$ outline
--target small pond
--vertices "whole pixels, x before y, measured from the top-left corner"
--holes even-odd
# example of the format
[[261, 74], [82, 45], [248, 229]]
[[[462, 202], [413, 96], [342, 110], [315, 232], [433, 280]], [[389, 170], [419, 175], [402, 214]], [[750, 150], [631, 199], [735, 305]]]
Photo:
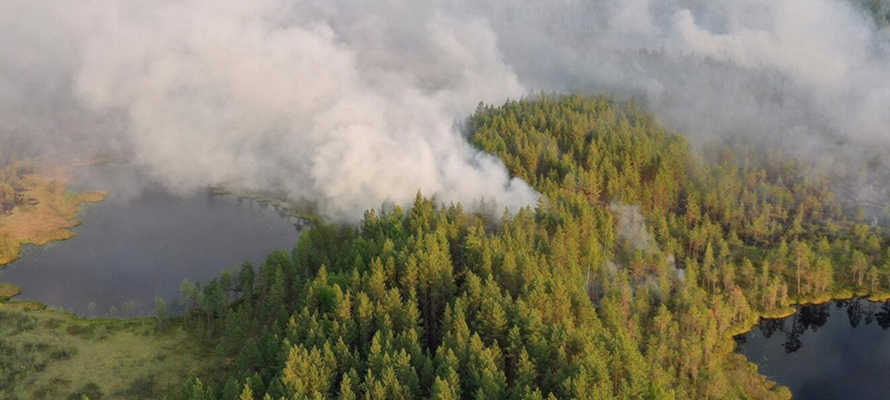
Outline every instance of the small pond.
[[763, 320], [749, 333], [736, 337], [739, 352], [758, 365], [761, 373], [780, 384], [790, 388], [795, 399], [890, 399], [890, 307], [890, 302], [870, 302], [864, 299], [854, 299], [800, 307], [798, 312], [788, 318], [775, 320]]
[[[229, 196], [214, 195], [208, 191], [173, 195], [133, 165], [105, 164], [78, 169], [71, 187], [77, 190], [103, 190], [109, 192], [108, 198], [100, 203], [82, 205], [79, 217], [84, 223], [73, 229], [77, 236], [69, 240], [51, 243], [42, 247], [27, 247], [19, 260], [4, 267], [0, 274], [0, 282], [14, 283], [22, 288], [21, 299], [31, 299], [81, 314], [105, 316], [113, 305], [122, 313], [124, 303], [133, 302], [129, 316], [149, 314], [153, 307], [153, 300], [156, 294], [169, 300], [175, 297], [184, 278], [205, 282], [227, 269], [238, 267], [247, 260], [258, 266], [273, 249], [292, 249], [297, 241], [302, 220], [285, 216], [279, 209], [266, 203]], [[95, 313], [89, 311], [91, 302], [95, 304]]]

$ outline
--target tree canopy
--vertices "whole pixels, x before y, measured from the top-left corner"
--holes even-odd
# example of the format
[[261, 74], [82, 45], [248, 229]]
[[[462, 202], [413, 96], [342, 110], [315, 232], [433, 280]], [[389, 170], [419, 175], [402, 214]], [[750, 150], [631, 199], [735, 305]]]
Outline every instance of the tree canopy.
[[784, 311], [790, 303], [851, 293], [885, 293], [890, 287], [890, 253], [885, 253], [886, 232], [850, 216], [832, 194], [832, 181], [785, 154], [746, 143], [717, 142], [693, 149], [681, 135], [666, 131], [632, 102], [617, 102], [608, 98], [541, 94], [495, 107], [481, 104], [465, 125], [473, 145], [502, 159], [510, 172], [532, 184], [543, 196], [536, 207], [496, 216], [418, 195], [412, 206], [367, 211], [360, 227], [317, 225], [303, 235], [293, 252], [275, 251], [257, 270], [249, 264], [203, 285], [185, 281], [182, 288], [187, 320], [201, 337], [218, 342], [218, 350], [231, 361], [226, 375], [215, 382], [190, 381], [180, 392], [181, 399], [325, 399], [425, 399], [788, 398], [789, 392], [759, 376], [751, 363], [733, 352], [732, 336], [750, 327], [759, 317]]

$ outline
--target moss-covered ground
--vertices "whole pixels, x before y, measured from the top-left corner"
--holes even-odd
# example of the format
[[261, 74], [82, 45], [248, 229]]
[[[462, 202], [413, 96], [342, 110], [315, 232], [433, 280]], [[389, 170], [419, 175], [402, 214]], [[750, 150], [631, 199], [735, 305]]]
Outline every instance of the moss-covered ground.
[[196, 340], [177, 322], [168, 323], [165, 329], [159, 330], [154, 318], [126, 319], [85, 319], [55, 310], [33, 310], [34, 302], [11, 302], [0, 303], [0, 399], [81, 399], [83, 394], [92, 399], [148, 399], [161, 398], [179, 387], [186, 376], [202, 376], [215, 370], [219, 360]]

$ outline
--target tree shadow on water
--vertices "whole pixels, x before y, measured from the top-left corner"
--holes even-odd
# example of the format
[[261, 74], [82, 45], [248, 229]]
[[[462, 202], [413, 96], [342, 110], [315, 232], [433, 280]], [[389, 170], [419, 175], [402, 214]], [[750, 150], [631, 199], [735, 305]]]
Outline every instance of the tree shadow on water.
[[890, 326], [890, 300], [881, 305], [879, 310], [875, 314], [875, 319], [878, 324], [881, 328], [886, 329]]
[[786, 354], [794, 353], [800, 349], [803, 345], [801, 337], [808, 330], [815, 332], [821, 327], [825, 325], [830, 315], [830, 309], [828, 304], [810, 305], [802, 306], [793, 316], [791, 329], [786, 332], [786, 339], [783, 344]]
[[863, 314], [862, 311], [862, 303], [859, 301], [850, 301], [847, 306], [846, 311], [849, 318], [850, 325], [854, 329], [858, 327], [862, 319]]
[[[803, 347], [802, 337], [807, 331], [815, 332], [826, 324], [831, 314], [831, 304], [827, 304], [801, 306], [793, 316], [783, 319], [762, 319], [756, 327], [765, 339], [771, 338], [774, 334], [779, 333], [784, 335], [783, 347], [786, 354], [797, 352]], [[851, 327], [856, 328], [864, 321], [866, 325], [870, 325], [874, 322], [883, 329], [890, 328], [890, 300], [882, 303], [869, 302], [859, 299], [834, 301], [834, 306], [839, 310], [843, 309], [847, 315]], [[747, 336], [741, 335], [736, 338], [736, 345], [739, 350], [747, 343]]]

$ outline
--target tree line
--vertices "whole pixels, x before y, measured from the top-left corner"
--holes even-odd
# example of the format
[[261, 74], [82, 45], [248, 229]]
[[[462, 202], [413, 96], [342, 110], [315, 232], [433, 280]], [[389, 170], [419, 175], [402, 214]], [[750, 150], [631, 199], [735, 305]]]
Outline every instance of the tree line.
[[857, 293], [886, 294], [890, 288], [890, 253], [883, 251], [888, 235], [843, 207], [832, 193], [832, 180], [779, 151], [745, 143], [723, 141], [693, 149], [681, 135], [666, 131], [633, 102], [618, 102], [608, 97], [542, 94], [496, 106], [480, 105], [465, 125], [473, 145], [502, 159], [512, 175], [525, 179], [543, 195], [537, 206], [495, 216], [419, 195], [411, 206], [367, 211], [359, 227], [318, 225], [306, 232], [292, 252], [275, 251], [257, 269], [248, 263], [203, 285], [185, 281], [181, 287], [184, 318], [198, 338], [212, 342], [229, 362], [217, 380], [190, 379], [177, 396], [183, 399], [377, 398], [424, 399], [788, 398], [789, 392], [757, 374], [753, 365], [733, 351], [732, 335], [750, 327], [759, 316], [780, 312], [793, 302]]

